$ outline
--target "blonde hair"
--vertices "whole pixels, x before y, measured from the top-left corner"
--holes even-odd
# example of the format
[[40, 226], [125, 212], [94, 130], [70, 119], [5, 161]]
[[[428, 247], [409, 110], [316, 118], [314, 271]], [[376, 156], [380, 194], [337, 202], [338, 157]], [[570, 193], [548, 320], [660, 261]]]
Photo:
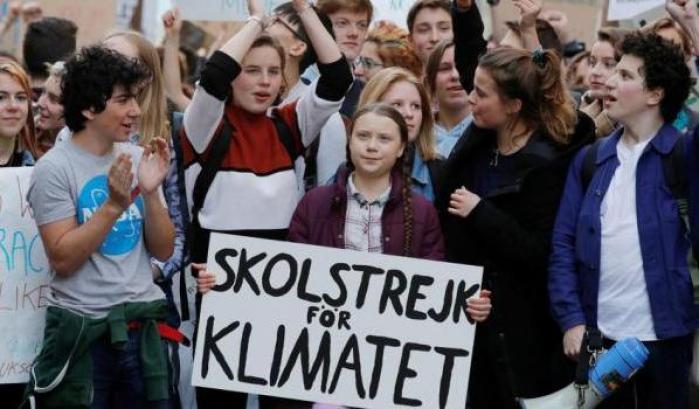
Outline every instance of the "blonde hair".
[[140, 120], [139, 143], [146, 146], [154, 137], [162, 137], [168, 139], [170, 134], [167, 118], [167, 108], [163, 82], [163, 77], [160, 60], [157, 50], [147, 39], [137, 32], [129, 31], [116, 31], [105, 37], [104, 41], [118, 37], [123, 38], [137, 48], [139, 60], [150, 70], [152, 76], [148, 84], [138, 95], [138, 103], [142, 113]]
[[422, 83], [414, 74], [400, 67], [392, 67], [381, 70], [368, 81], [361, 94], [357, 109], [360, 109], [364, 106], [373, 103], [381, 102], [388, 90], [395, 84], [401, 82], [407, 82], [415, 86], [420, 96], [421, 100], [422, 122], [415, 143], [416, 147], [424, 162], [438, 158], [434, 133], [434, 119], [432, 115], [430, 99]]

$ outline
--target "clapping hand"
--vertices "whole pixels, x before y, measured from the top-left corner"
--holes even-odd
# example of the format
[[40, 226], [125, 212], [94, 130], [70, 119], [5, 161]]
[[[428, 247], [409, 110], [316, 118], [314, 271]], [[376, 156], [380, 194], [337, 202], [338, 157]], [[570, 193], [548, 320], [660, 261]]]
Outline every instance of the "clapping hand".
[[145, 147], [138, 169], [138, 176], [139, 186], [141, 193], [147, 196], [155, 192], [157, 188], [161, 185], [167, 174], [170, 164], [170, 153], [168, 145], [164, 138], [158, 137], [153, 140], [151, 144]]

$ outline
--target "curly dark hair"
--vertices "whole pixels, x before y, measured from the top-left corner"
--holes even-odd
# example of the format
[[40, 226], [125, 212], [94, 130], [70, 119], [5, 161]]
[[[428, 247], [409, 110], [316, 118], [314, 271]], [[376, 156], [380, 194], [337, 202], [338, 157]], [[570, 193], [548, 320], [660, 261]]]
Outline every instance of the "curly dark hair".
[[112, 95], [115, 86], [122, 86], [127, 89], [144, 84], [151, 76], [148, 68], [137, 60], [126, 57], [114, 51], [101, 46], [93, 45], [82, 49], [65, 64], [66, 71], [62, 79], [61, 87], [62, 91], [61, 102], [64, 108], [64, 117], [67, 125], [73, 133], [83, 130], [87, 119], [82, 113], [85, 109], [90, 109], [97, 113], [104, 111], [107, 101]]
[[664, 96], [660, 104], [660, 111], [663, 118], [666, 122], [674, 121], [684, 104], [694, 83], [688, 67], [685, 62], [684, 55], [680, 47], [653, 33], [646, 33], [636, 32], [626, 36], [621, 45], [622, 55], [632, 55], [642, 60], [641, 74], [644, 78], [645, 88], [649, 90], [662, 89]]

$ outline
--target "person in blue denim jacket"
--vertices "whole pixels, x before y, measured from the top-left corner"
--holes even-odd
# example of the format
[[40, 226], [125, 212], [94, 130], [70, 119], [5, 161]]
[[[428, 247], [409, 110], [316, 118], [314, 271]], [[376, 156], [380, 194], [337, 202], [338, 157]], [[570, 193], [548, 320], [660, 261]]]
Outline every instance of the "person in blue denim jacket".
[[563, 341], [566, 354], [573, 359], [578, 355], [586, 326], [599, 328], [608, 345], [624, 338], [635, 337], [642, 341], [650, 351], [649, 361], [633, 380], [598, 408], [688, 408], [688, 382], [693, 331], [699, 326], [699, 306], [693, 303], [693, 289], [687, 265], [687, 256], [690, 246], [678, 209], [677, 201], [665, 180], [663, 157], [670, 154], [677, 143], [684, 143], [689, 197], [691, 202], [696, 183], [696, 155], [699, 149], [696, 134], [684, 136], [671, 126], [687, 97], [692, 80], [680, 49], [654, 34], [636, 34], [627, 37], [622, 44], [622, 57], [607, 84], [609, 95], [604, 101], [605, 109], [622, 127], [594, 146], [596, 150], [594, 173], [587, 180], [584, 175], [588, 148], [582, 150], [571, 165], [553, 233], [553, 249], [549, 271], [549, 292], [554, 317], [565, 332]]

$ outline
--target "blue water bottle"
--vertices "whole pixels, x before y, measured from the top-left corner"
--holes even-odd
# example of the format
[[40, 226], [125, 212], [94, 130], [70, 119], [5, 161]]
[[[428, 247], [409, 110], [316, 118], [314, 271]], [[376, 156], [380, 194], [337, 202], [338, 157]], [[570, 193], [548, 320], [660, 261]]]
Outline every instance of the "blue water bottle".
[[607, 397], [620, 387], [634, 375], [645, 363], [648, 358], [649, 352], [647, 348], [636, 338], [628, 338], [618, 342], [610, 349], [601, 355], [597, 361], [595, 366], [590, 370], [589, 379], [599, 397], [603, 399]]

